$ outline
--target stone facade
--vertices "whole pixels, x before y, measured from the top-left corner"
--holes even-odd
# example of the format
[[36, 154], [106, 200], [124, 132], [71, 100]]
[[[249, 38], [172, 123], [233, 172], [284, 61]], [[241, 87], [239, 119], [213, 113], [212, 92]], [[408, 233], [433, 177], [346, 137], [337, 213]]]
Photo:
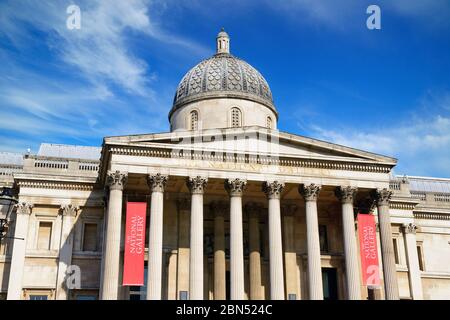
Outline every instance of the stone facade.
[[[433, 178], [395, 177], [391, 175], [396, 159], [275, 130], [276, 110], [254, 99], [224, 97], [220, 91], [217, 96], [183, 104], [175, 102], [172, 117], [172, 132], [104, 138], [103, 148], [91, 148], [92, 157], [75, 153], [61, 158], [47, 152], [25, 155], [20, 162], [0, 164], [0, 186], [13, 189], [19, 200], [9, 219], [8, 231], [0, 246], [0, 298], [17, 299], [253, 299], [450, 299], [450, 180]], [[126, 201], [148, 202], [145, 264], [149, 269], [144, 287], [122, 287], [124, 235]], [[375, 215], [379, 228], [377, 234], [383, 286], [370, 290], [362, 284], [358, 235], [354, 215], [359, 212]], [[244, 118], [237, 127], [219, 118], [208, 118], [208, 128], [190, 130], [182, 113], [188, 114], [194, 103], [210, 113], [227, 113], [235, 106], [242, 108]], [[217, 38], [218, 55], [229, 54], [229, 37], [221, 32]], [[78, 271], [81, 278], [76, 288], [68, 286], [67, 278]], [[266, 126], [267, 111], [273, 118], [273, 127]], [[272, 104], [271, 95], [264, 98]]]

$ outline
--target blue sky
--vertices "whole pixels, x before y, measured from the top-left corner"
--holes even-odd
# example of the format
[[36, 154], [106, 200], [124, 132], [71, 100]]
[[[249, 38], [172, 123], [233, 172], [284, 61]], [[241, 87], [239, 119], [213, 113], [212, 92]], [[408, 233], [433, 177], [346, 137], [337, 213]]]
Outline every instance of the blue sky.
[[[24, 152], [28, 148], [36, 152], [41, 142], [100, 146], [104, 136], [169, 131], [167, 116], [178, 82], [191, 67], [214, 53], [216, 35], [222, 25], [231, 36], [231, 52], [256, 67], [269, 81], [280, 116], [279, 129], [399, 158], [396, 174], [450, 177], [450, 2], [446, 0], [396, 0], [384, 1], [344, 0], [252, 0], [194, 1], [162, 0], [102, 1], [98, 0], [48, 1], [2, 0], [0, 6], [0, 151]], [[380, 5], [382, 18], [381, 30], [367, 30], [366, 25], [368, 4]], [[67, 8], [72, 3], [81, 8], [81, 30], [70, 30], [66, 28]]]

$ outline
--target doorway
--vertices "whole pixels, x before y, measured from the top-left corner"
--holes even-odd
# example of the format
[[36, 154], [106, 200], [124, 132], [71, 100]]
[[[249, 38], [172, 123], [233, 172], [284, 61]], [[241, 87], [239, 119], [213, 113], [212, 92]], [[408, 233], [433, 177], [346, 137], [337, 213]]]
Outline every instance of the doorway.
[[337, 276], [337, 272], [336, 268], [322, 268], [322, 276], [323, 286], [324, 300], [338, 300], [338, 295]]

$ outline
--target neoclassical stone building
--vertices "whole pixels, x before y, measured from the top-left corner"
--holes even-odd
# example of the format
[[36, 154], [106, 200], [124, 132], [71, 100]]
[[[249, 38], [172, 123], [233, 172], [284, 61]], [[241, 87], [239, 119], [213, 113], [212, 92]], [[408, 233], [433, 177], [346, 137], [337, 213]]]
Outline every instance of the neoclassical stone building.
[[[278, 115], [268, 84], [261, 74], [246, 62], [231, 55], [228, 35], [222, 30], [217, 37], [217, 54], [193, 67], [180, 82], [169, 114], [170, 132], [104, 138], [102, 148], [43, 144], [37, 154], [0, 154], [0, 184], [15, 193], [19, 203], [8, 217], [8, 228], [0, 248], [0, 297], [6, 299], [358, 299], [450, 299], [450, 180], [409, 176], [399, 177], [391, 175], [397, 159], [284, 132], [277, 130]], [[145, 286], [122, 286], [126, 202], [148, 202], [145, 259]], [[355, 219], [357, 213], [376, 215], [377, 237], [382, 284], [379, 288], [368, 288], [362, 284], [358, 229]], [[80, 272], [80, 282], [74, 287], [68, 287], [67, 279], [76, 266]]]

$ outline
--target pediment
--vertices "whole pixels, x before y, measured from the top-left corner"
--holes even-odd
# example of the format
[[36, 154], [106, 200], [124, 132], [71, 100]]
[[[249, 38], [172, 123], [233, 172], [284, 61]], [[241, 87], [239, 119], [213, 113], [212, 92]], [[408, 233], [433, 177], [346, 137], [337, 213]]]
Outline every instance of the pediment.
[[243, 153], [247, 154], [276, 155], [284, 158], [311, 159], [335, 161], [375, 163], [395, 166], [397, 159], [385, 156], [328, 142], [293, 134], [257, 127], [249, 127], [245, 128], [233, 128], [213, 130], [206, 130], [198, 132], [186, 131], [153, 134], [112, 137], [105, 138], [105, 144], [116, 145], [122, 145], [138, 147], [158, 147], [168, 149], [178, 149], [201, 150], [210, 152]]

